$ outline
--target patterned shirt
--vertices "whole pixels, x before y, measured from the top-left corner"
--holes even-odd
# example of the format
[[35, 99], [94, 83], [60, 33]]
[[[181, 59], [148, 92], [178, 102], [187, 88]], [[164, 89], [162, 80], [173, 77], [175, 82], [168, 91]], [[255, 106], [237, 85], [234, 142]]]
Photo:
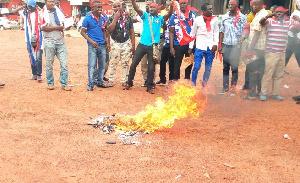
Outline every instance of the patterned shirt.
[[250, 46], [252, 41], [252, 40], [256, 31], [258, 31], [260, 32], [260, 36], [256, 44], [255, 45], [254, 49], [263, 50], [265, 50], [266, 44], [266, 27], [261, 25], [259, 22], [262, 18], [266, 17], [269, 13], [264, 9], [263, 9], [256, 13], [255, 17], [251, 23], [250, 26], [249, 43]]
[[266, 52], [279, 53], [284, 53], [286, 48], [287, 42], [288, 34], [290, 23], [290, 21], [283, 21], [283, 23], [282, 23], [279, 21], [272, 18], [268, 18], [267, 31], [266, 50]]
[[223, 17], [221, 24], [220, 32], [224, 33], [223, 44], [228, 45], [237, 45], [239, 42], [239, 37], [241, 36], [245, 26], [247, 22], [247, 20], [246, 16], [239, 12], [239, 19], [236, 24], [236, 26], [234, 26], [235, 18], [235, 16], [230, 16], [228, 11], [228, 13]]
[[164, 45], [162, 46], [167, 47], [171, 46], [168, 44], [170, 43], [169, 40], [169, 20], [165, 22], [165, 23], [167, 27], [167, 28], [168, 29], [164, 30], [163, 34], [164, 32]]
[[[115, 41], [119, 43], [123, 43], [127, 41], [130, 37], [130, 29], [133, 29], [133, 22], [131, 17], [127, 16], [125, 18], [125, 30], [126, 34], [124, 37], [124, 27], [123, 29], [120, 25], [120, 22], [123, 21], [122, 16], [120, 16], [119, 20], [116, 24], [114, 31], [111, 34], [111, 38]], [[112, 15], [109, 19], [107, 25], [108, 27], [111, 24], [114, 18], [114, 15]]]

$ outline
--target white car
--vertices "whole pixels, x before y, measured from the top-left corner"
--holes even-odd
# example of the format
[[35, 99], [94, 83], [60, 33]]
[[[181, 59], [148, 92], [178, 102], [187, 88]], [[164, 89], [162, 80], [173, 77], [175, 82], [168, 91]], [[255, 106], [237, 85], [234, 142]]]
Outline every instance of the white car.
[[18, 23], [15, 21], [10, 20], [6, 17], [0, 17], [0, 28], [1, 30], [6, 29], [11, 29], [18, 28]]

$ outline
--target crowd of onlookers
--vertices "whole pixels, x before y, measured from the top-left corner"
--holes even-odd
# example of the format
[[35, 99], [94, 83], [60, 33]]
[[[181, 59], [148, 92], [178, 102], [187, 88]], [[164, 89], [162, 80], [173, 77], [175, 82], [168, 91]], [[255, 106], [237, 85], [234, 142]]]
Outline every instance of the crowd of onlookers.
[[[136, 47], [133, 23], [137, 21], [127, 12], [125, 2], [115, 0], [112, 5], [113, 15], [108, 17], [102, 10], [102, 4], [100, 0], [92, 0], [90, 4], [91, 10], [82, 21], [81, 34], [87, 41], [88, 49], [88, 91], [93, 91], [95, 86], [105, 88], [113, 87], [116, 83], [115, 78], [118, 63], [121, 62], [121, 83], [124, 90], [132, 89], [137, 66], [141, 63], [144, 82], [142, 86], [146, 87], [147, 92], [154, 94], [156, 85], [167, 84], [179, 80], [181, 76], [180, 70], [184, 66], [184, 79], [191, 80], [192, 85], [199, 83], [198, 74], [203, 58], [205, 58], [205, 69], [201, 83], [204, 90], [209, 80], [213, 61], [216, 55], [223, 63], [223, 86], [219, 93], [221, 95], [225, 94], [234, 95], [236, 90], [240, 62], [246, 63], [245, 81], [243, 89], [249, 91], [243, 99], [254, 100], [258, 98], [262, 101], [267, 100], [268, 88], [272, 85], [271, 98], [278, 100], [285, 99], [280, 94], [280, 88], [284, 73], [289, 73], [285, 68], [293, 52], [300, 68], [300, 46], [300, 10], [300, 0], [294, 0], [298, 7], [289, 17], [289, 10], [279, 6], [273, 6], [267, 11], [262, 0], [254, 0], [250, 2], [251, 10], [247, 15], [243, 14], [247, 10], [239, 9], [239, 0], [230, 0], [228, 4], [228, 11], [225, 15], [219, 16], [213, 14], [213, 6], [209, 3], [203, 3], [201, 7], [201, 13], [196, 9], [188, 5], [188, 0], [164, 1], [163, 5], [159, 5], [151, 1], [147, 1], [145, 10], [140, 9], [135, 0], [131, 0], [133, 8], [143, 23], [143, 29], [140, 41]], [[58, 58], [61, 67], [60, 76], [61, 88], [67, 91], [72, 90], [68, 84], [68, 56], [63, 32], [71, 27], [64, 26], [65, 16], [60, 7], [55, 5], [55, 0], [45, 0], [45, 5], [42, 9], [37, 6], [35, 0], [28, 0], [27, 5], [13, 10], [9, 13], [22, 15], [24, 19], [25, 38], [32, 68], [32, 80], [42, 81], [42, 55], [45, 51], [46, 61], [46, 77], [49, 91], [54, 89], [53, 67], [54, 55]], [[154, 77], [156, 64], [160, 64], [159, 80], [155, 82]], [[192, 58], [193, 62], [184, 63], [184, 57]], [[300, 101], [300, 96], [295, 96], [294, 100]], [[104, 77], [107, 71], [108, 78]], [[167, 67], [169, 72], [167, 80]]]

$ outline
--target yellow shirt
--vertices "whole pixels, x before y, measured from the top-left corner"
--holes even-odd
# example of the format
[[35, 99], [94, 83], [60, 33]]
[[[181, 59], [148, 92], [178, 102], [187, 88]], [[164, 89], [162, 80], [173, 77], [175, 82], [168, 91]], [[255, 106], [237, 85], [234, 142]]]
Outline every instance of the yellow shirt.
[[249, 46], [250, 46], [253, 38], [256, 31], [258, 31], [260, 32], [260, 36], [254, 48], [255, 49], [261, 50], [265, 50], [266, 44], [266, 27], [261, 25], [259, 22], [262, 18], [266, 17], [269, 13], [264, 9], [263, 9], [256, 13], [255, 17], [251, 23], [250, 26], [249, 42]]

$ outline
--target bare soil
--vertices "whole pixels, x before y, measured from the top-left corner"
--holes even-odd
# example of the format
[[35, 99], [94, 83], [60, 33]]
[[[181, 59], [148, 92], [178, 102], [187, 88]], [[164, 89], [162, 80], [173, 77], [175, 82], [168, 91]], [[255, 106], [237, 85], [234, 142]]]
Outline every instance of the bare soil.
[[[106, 140], [116, 140], [117, 136], [113, 134], [109, 135], [103, 133], [85, 124], [90, 117], [95, 118], [104, 113], [134, 114], [144, 109], [147, 104], [153, 104], [158, 96], [167, 98], [169, 92], [166, 86], [157, 86], [155, 95], [146, 93], [145, 88], [139, 87], [143, 82], [139, 66], [135, 80], [135, 86], [130, 91], [123, 91], [120, 82], [121, 70], [118, 66], [117, 86], [107, 89], [96, 88], [93, 92], [87, 92], [87, 48], [85, 40], [79, 37], [66, 37], [69, 59], [69, 84], [75, 85], [70, 93], [60, 89], [59, 78], [59, 63], [56, 58], [54, 67], [55, 85], [55, 90], [51, 91], [46, 89], [45, 68], [45, 58], [43, 62], [43, 83], [29, 80], [31, 73], [30, 65], [24, 39], [24, 32], [19, 30], [0, 31], [0, 82], [7, 84], [0, 91], [0, 182], [231, 182], [281, 182], [288, 183], [299, 182], [300, 178], [300, 105], [295, 104], [291, 97], [300, 93], [300, 71], [293, 56], [287, 68], [290, 74], [285, 76], [282, 85], [282, 94], [285, 100], [281, 102], [269, 99], [265, 102], [258, 101], [244, 101], [242, 92], [235, 97], [221, 96], [216, 94], [222, 87], [222, 65], [218, 60], [214, 60], [210, 82], [211, 92], [208, 96], [208, 106], [198, 118], [186, 118], [176, 121], [173, 127], [139, 137], [141, 145], [123, 145], [118, 139], [116, 144], [105, 144]], [[241, 67], [239, 77], [239, 85], [243, 84], [245, 67]], [[199, 74], [199, 80], [202, 79], [204, 65]], [[284, 139], [283, 134], [288, 134], [292, 139]], [[223, 165], [229, 163], [233, 168]], [[283, 87], [284, 83], [290, 88]]]

